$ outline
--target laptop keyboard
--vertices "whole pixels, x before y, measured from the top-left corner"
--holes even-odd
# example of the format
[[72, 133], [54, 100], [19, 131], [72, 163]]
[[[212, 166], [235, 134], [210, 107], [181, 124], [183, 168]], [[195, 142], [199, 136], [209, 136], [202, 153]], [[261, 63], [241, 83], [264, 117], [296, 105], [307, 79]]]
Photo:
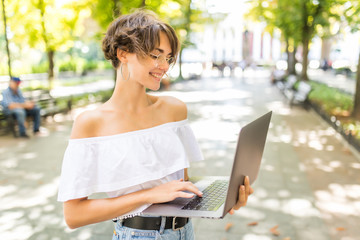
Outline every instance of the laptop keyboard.
[[227, 189], [228, 187], [228, 181], [226, 180], [215, 180], [214, 182], [202, 191], [203, 192], [203, 196], [202, 197], [196, 196], [188, 203], [181, 209], [185, 210], [192, 210], [211, 211], [215, 211], [225, 202]]

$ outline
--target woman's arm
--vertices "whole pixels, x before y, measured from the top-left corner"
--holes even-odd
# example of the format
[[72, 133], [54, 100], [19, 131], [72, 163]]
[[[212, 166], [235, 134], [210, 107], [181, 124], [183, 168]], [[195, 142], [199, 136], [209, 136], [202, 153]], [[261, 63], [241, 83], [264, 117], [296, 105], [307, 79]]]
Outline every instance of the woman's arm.
[[[85, 198], [70, 200], [64, 203], [64, 214], [67, 225], [72, 229], [87, 225], [112, 219], [127, 213], [143, 205], [148, 204], [167, 202], [179, 197], [186, 198], [191, 198], [195, 195], [202, 196], [202, 193], [190, 182], [184, 182], [182, 179], [169, 182], [150, 189], [142, 190], [122, 196], [104, 199], [91, 199]], [[194, 194], [183, 192], [188, 191], [194, 193]]]

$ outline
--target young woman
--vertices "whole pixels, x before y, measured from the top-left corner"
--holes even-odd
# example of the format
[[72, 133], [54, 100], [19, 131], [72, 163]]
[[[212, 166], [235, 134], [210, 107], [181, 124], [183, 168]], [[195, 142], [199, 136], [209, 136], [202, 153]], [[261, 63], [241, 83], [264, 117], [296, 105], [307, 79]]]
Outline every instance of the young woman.
[[[186, 171], [190, 161], [202, 160], [202, 155], [187, 120], [187, 109], [184, 103], [174, 97], [154, 96], [147, 94], [146, 89], [159, 90], [160, 83], [170, 66], [174, 64], [179, 51], [179, 41], [173, 29], [167, 24], [157, 19], [155, 14], [141, 10], [116, 19], [110, 26], [103, 41], [103, 49], [106, 59], [110, 60], [117, 71], [116, 85], [112, 97], [105, 103], [96, 109], [82, 113], [75, 121], [67, 149], [64, 156], [58, 200], [64, 202], [64, 213], [66, 222], [71, 229], [90, 224], [117, 218], [113, 239], [129, 239], [142, 237], [152, 239], [180, 239], [181, 234], [188, 239], [194, 239], [192, 225], [188, 218], [154, 217], [137, 216], [151, 204], [170, 201], [178, 197], [189, 198], [203, 195], [191, 182], [183, 181], [188, 179]], [[238, 209], [246, 204], [248, 195], [253, 191], [246, 178], [245, 185], [240, 187], [239, 201], [234, 208]], [[100, 199], [89, 199], [88, 196], [97, 192], [106, 192], [110, 198]], [[172, 230], [174, 220], [179, 231]]]

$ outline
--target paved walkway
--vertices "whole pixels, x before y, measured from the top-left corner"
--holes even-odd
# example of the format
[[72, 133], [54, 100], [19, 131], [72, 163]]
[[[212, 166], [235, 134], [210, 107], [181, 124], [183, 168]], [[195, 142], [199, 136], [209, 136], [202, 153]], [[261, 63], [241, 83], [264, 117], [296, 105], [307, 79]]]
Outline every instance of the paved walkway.
[[[229, 174], [239, 128], [269, 110], [274, 111], [263, 158], [263, 162], [259, 176], [254, 185], [255, 193], [250, 197], [248, 205], [232, 216], [228, 215], [223, 220], [193, 219], [197, 239], [242, 240], [261, 240], [280, 239], [303, 240], [354, 240], [359, 239], [360, 233], [358, 226], [360, 219], [360, 162], [357, 156], [338, 134], [312, 111], [306, 111], [299, 107], [289, 108], [287, 103], [278, 90], [269, 84], [268, 72], [247, 72], [244, 78], [204, 79], [184, 82], [173, 85], [169, 91], [156, 93], [175, 96], [187, 103], [192, 127], [203, 151], [206, 161], [191, 164], [190, 175], [222, 175]], [[73, 240], [92, 239], [100, 240], [111, 239], [112, 227], [111, 221], [70, 231], [64, 224], [62, 213], [62, 204], [56, 202], [58, 184], [62, 159], [71, 128], [71, 115], [63, 117], [57, 116], [57, 122], [46, 122], [48, 134], [42, 137], [34, 137], [30, 140], [15, 139], [10, 136], [0, 137], [0, 239], [13, 240], [28, 239], [35, 240]]]

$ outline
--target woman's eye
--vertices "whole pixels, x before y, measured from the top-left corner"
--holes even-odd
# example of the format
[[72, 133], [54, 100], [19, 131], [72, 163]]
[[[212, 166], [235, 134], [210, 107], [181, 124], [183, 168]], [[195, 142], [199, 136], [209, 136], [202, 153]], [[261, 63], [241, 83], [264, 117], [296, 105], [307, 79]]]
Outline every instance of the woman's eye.
[[150, 57], [154, 59], [157, 59], [159, 57], [156, 55], [150, 54]]

